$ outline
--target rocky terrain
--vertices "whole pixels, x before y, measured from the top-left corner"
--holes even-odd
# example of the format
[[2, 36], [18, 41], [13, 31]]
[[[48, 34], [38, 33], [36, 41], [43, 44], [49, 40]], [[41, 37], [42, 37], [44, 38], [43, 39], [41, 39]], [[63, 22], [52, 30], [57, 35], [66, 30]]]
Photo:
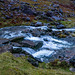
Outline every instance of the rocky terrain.
[[[24, 67], [24, 61], [23, 61], [25, 58], [26, 62], [30, 67], [35, 69], [34, 66], [40, 68], [49, 69], [53, 68], [57, 69], [57, 67], [62, 68], [64, 68], [69, 69], [70, 66], [75, 67], [75, 7], [74, 3], [75, 1], [69, 0], [56, 0], [20, 0], [22, 1], [16, 0], [0, 0], [0, 55], [1, 53], [0, 57], [1, 63], [5, 58], [9, 59], [10, 63], [9, 63], [10, 65], [12, 64], [11, 61], [15, 62], [15, 61], [21, 61], [22, 63]], [[30, 73], [28, 74], [28, 70], [26, 73], [26, 74], [23, 73], [19, 70], [20, 68], [18, 67], [19, 69], [15, 66], [15, 69], [13, 75], [14, 75], [17, 73], [19, 75], [29, 75], [33, 75], [32, 73], [30, 74]], [[71, 73], [56, 73], [56, 71], [55, 70], [55, 74], [50, 74], [53, 75], [74, 75], [74, 74], [70, 72]], [[41, 73], [39, 74], [33, 73], [37, 75], [42, 75]], [[44, 73], [43, 75], [49, 75], [49, 72], [48, 74]], [[7, 71], [13, 70], [12, 71], [14, 70], [10, 68], [12, 67], [9, 67], [10, 70]], [[75, 72], [75, 68], [74, 70], [70, 69], [72, 71]], [[7, 60], [6, 59], [3, 65], [4, 65]], [[21, 65], [19, 63], [18, 64], [16, 63], [16, 65]], [[24, 72], [23, 68], [22, 66], [22, 71]], [[1, 71], [3, 68], [4, 67], [1, 67]], [[17, 70], [21, 72], [16, 72]], [[64, 5], [63, 2], [63, 1], [65, 1]], [[4, 59], [1, 57], [4, 56]], [[22, 62], [20, 59], [22, 59], [23, 59]], [[33, 65], [31, 67], [31, 63]], [[2, 72], [1, 75], [3, 75]], [[8, 74], [11, 75], [11, 74], [12, 73]], [[9, 55], [10, 57], [7, 56]], [[17, 59], [18, 58], [19, 58], [19, 60]], [[14, 61], [12, 60], [16, 60]], [[15, 63], [13, 64], [15, 65]], [[41, 68], [40, 66], [41, 64]], [[5, 68], [7, 68], [6, 66]], [[10, 59], [11, 58], [13, 59]], [[44, 62], [46, 63], [43, 63]]]

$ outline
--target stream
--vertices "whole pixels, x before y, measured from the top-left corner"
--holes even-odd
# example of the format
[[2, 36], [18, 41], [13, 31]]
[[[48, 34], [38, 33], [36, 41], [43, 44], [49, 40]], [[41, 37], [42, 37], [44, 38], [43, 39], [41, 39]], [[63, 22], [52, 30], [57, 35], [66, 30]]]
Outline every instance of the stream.
[[[14, 27], [9, 27], [1, 28], [0, 31], [0, 38], [4, 38], [9, 39], [16, 37], [23, 36], [25, 37], [24, 40], [38, 41], [42, 41], [43, 42], [43, 46], [40, 48], [36, 50], [35, 50], [31, 48], [26, 47], [22, 47], [22, 49], [31, 55], [35, 58], [40, 59], [43, 63], [43, 61], [48, 62], [49, 60], [52, 56], [57, 54], [57, 52], [59, 52], [63, 50], [70, 49], [74, 47], [75, 47], [74, 44], [75, 46], [75, 42], [72, 41], [72, 42], [67, 39], [63, 38], [65, 39], [61, 39], [48, 35], [41, 35], [40, 37], [36, 37], [34, 36], [29, 32], [23, 32], [26, 30], [32, 30], [36, 29], [47, 30], [47, 26], [36, 27], [30, 26], [12, 26]], [[52, 29], [52, 31], [63, 31], [61, 30], [69, 31], [73, 31], [71, 32], [75, 31], [75, 29], [70, 29], [72, 28], [68, 29]], [[20, 48], [18, 47], [14, 47], [13, 45], [13, 48]], [[71, 38], [70, 38], [71, 40], [73, 39]]]

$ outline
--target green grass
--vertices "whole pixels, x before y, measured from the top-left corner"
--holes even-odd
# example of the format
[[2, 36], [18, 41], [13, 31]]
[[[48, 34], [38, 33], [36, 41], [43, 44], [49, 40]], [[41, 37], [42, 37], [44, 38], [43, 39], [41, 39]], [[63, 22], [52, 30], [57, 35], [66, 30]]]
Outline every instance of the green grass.
[[[27, 57], [21, 56], [23, 57], [17, 57], [17, 58], [13, 56], [10, 52], [5, 52], [7, 53], [0, 54], [0, 75], [74, 75], [75, 73], [69, 72], [63, 69], [57, 68], [58, 69], [54, 69], [50, 68], [52, 69], [47, 69], [47, 68], [49, 65], [44, 64], [46, 63], [42, 63], [41, 62], [40, 67], [37, 68], [33, 66], [27, 61]], [[45, 67], [46, 65], [46, 69]]]

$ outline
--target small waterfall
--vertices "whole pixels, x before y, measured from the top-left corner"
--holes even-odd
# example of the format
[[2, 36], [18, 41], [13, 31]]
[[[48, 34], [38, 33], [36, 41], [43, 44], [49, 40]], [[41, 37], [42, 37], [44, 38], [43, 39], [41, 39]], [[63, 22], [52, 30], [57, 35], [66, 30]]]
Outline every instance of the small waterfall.
[[[16, 27], [11, 27], [1, 28], [0, 31], [0, 38], [5, 38], [9, 39], [20, 36], [24, 36], [25, 38], [24, 37], [25, 40], [38, 41], [42, 41], [43, 42], [43, 46], [37, 50], [31, 49], [33, 48], [21, 47], [24, 51], [25, 51], [30, 54], [35, 58], [38, 58], [42, 60], [40, 61], [45, 61], [46, 60], [47, 62], [47, 59], [45, 59], [50, 57], [55, 53], [57, 53], [53, 50], [59, 50], [63, 48], [68, 48], [73, 44], [66, 41], [57, 39], [51, 36], [47, 35], [42, 35], [39, 37], [35, 37], [31, 35], [33, 34], [29, 33], [22, 33], [23, 30], [28, 29], [32, 30], [35, 29], [47, 30], [47, 26], [36, 27], [30, 26], [14, 26]], [[75, 31], [75, 29], [51, 29], [54, 31], [60, 31], [64, 30], [69, 31]], [[15, 48], [21, 48], [19, 47], [12, 47]]]

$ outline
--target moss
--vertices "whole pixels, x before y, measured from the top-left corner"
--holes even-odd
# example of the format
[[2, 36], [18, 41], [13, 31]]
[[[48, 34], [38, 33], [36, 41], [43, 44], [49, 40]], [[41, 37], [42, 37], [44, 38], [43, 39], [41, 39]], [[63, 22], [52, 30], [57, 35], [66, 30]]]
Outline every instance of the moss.
[[68, 36], [64, 34], [61, 34], [57, 36], [60, 38], [66, 38]]
[[27, 57], [21, 56], [23, 57], [17, 57], [17, 58], [13, 56], [10, 52], [7, 52], [0, 55], [0, 75], [74, 75], [75, 73], [69, 72], [59, 68], [55, 69], [47, 69], [47, 67], [50, 66], [45, 63], [40, 63], [40, 67], [37, 68], [33, 66], [27, 61]]
[[75, 27], [75, 20], [74, 22], [75, 18], [69, 18], [67, 19], [72, 21], [61, 21], [62, 24], [66, 26], [66, 28], [70, 28]]
[[73, 36], [71, 37], [75, 37], [75, 33], [70, 34]]

